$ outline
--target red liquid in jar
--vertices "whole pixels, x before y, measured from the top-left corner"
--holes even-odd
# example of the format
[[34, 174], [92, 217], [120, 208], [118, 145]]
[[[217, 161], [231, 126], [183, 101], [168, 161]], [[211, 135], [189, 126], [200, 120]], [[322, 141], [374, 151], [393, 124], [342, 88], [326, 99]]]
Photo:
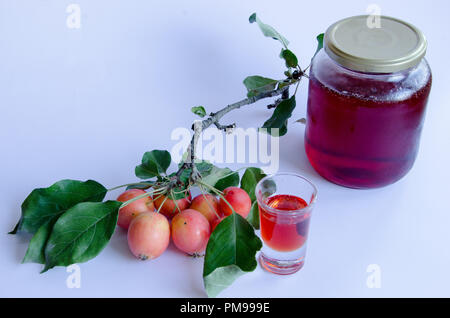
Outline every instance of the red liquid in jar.
[[[394, 183], [407, 174], [414, 164], [418, 151], [425, 114], [425, 110], [432, 80], [430, 75], [427, 83], [420, 88], [416, 88], [408, 83], [392, 81], [379, 81], [340, 74], [334, 73], [333, 65], [330, 63], [320, 68], [321, 77], [336, 78], [331, 80], [336, 87], [332, 89], [324, 85], [312, 74], [309, 85], [308, 118], [305, 140], [306, 153], [315, 170], [325, 178], [337, 184], [353, 188], [376, 188]], [[377, 98], [366, 98], [373, 93]], [[406, 94], [403, 99], [401, 94]]]
[[[294, 251], [302, 247], [306, 241], [308, 233], [310, 216], [309, 212], [304, 215], [296, 215], [287, 213], [283, 215], [278, 214], [276, 215], [260, 207], [260, 226], [262, 238], [265, 244], [276, 251], [285, 252], [289, 252]], [[278, 210], [287, 211], [295, 211], [303, 209], [308, 206], [307, 202], [301, 198], [295, 196], [285, 195], [278, 195], [270, 198], [266, 201], [267, 206], [271, 207]]]

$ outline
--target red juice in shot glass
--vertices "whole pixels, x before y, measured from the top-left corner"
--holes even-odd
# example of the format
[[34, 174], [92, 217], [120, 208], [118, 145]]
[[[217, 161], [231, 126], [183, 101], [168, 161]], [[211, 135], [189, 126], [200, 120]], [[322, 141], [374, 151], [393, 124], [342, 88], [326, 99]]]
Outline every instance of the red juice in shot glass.
[[300, 176], [292, 174], [279, 174], [262, 179], [255, 190], [258, 202], [260, 215], [260, 235], [264, 243], [260, 256], [260, 262], [264, 269], [276, 274], [285, 275], [289, 275], [297, 272], [303, 267], [306, 253], [306, 247], [312, 210], [317, 196], [317, 191], [314, 185], [306, 179]]
[[[305, 215], [297, 219], [298, 223], [290, 222], [290, 216], [285, 216], [286, 222], [282, 221], [280, 216], [273, 215], [262, 208], [260, 208], [261, 235], [268, 246], [274, 250], [281, 252], [289, 252], [294, 251], [300, 248], [305, 244], [306, 240], [309, 222], [309, 215]], [[267, 199], [267, 205], [273, 208], [287, 212], [300, 210], [305, 208], [309, 205], [301, 198], [290, 195], [277, 195]]]

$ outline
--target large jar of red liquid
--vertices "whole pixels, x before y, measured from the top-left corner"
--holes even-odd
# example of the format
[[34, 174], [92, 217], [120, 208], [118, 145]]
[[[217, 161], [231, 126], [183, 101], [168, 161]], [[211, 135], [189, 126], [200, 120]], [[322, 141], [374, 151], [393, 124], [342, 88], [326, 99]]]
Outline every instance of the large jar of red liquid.
[[379, 17], [357, 16], [340, 21], [330, 27], [325, 34], [324, 47], [313, 59], [310, 72], [307, 125], [305, 139], [306, 153], [311, 163], [318, 173], [332, 182], [346, 187], [364, 189], [381, 187], [394, 183], [406, 175], [413, 166], [418, 152], [427, 103], [432, 81], [431, 71], [427, 62], [424, 58], [427, 44], [423, 34], [415, 27], [405, 22], [387, 17]]

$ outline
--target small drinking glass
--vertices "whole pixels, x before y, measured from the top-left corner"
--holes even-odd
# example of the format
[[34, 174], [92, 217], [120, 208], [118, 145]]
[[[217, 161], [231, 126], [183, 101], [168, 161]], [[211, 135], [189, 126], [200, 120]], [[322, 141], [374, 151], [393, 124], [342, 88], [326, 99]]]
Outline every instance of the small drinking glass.
[[260, 220], [260, 235], [264, 243], [259, 258], [260, 263], [264, 269], [272, 273], [282, 275], [290, 275], [299, 271], [303, 266], [305, 261], [307, 241], [311, 214], [315, 204], [317, 196], [317, 189], [310, 181], [303, 177], [295, 174], [281, 173], [262, 179], [257, 185], [255, 191], [259, 208]]

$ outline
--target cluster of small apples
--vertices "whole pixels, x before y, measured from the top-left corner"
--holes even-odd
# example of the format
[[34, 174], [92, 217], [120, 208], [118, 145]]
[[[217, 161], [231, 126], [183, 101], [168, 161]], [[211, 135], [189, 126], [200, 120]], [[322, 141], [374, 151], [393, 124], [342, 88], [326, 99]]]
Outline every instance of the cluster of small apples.
[[[220, 199], [210, 194], [200, 194], [192, 200], [191, 195], [176, 201], [164, 195], [159, 196], [155, 199], [149, 196], [132, 202], [119, 210], [118, 225], [128, 231], [127, 237], [130, 250], [140, 260], [149, 260], [157, 258], [167, 249], [171, 237], [175, 246], [181, 251], [190, 255], [197, 255], [205, 251], [210, 235], [223, 219], [235, 212], [246, 218], [250, 212], [252, 202], [246, 191], [236, 187], [231, 187], [223, 190], [223, 195]], [[146, 191], [138, 189], [131, 189], [121, 194], [116, 200], [126, 202], [141, 195], [145, 195]]]

